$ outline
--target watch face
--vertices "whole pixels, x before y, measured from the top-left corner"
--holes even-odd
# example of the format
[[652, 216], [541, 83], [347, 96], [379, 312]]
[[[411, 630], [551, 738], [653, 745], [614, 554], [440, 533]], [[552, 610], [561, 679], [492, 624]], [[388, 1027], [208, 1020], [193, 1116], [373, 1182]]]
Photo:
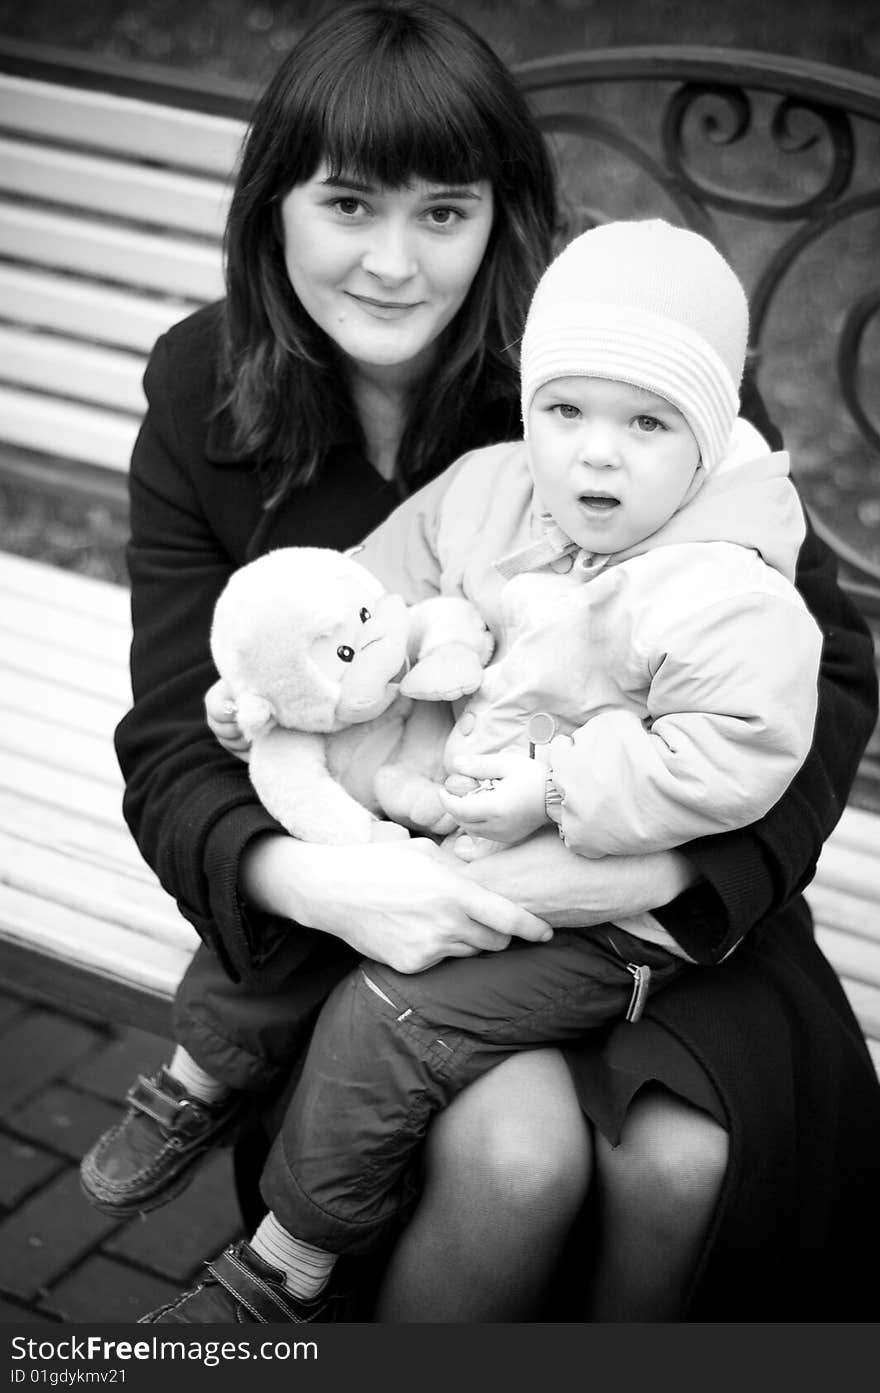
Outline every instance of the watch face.
[[553, 716], [545, 712], [537, 712], [530, 717], [527, 724], [527, 730], [529, 741], [534, 745], [538, 746], [550, 743], [556, 733], [557, 724]]

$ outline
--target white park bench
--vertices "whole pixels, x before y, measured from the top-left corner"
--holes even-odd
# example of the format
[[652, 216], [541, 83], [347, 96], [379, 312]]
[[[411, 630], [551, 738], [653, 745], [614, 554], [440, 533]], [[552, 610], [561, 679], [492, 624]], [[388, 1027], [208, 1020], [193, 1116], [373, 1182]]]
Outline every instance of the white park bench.
[[[0, 469], [56, 489], [120, 498], [144, 400], [140, 381], [146, 356], [160, 331], [223, 293], [220, 242], [229, 183], [252, 94], [227, 83], [175, 84], [165, 75], [8, 42], [0, 54]], [[166, 1034], [172, 993], [196, 944], [195, 934], [142, 860], [124, 824], [111, 732], [129, 703], [127, 589], [0, 552], [0, 970], [22, 990]], [[600, 52], [526, 64], [519, 70], [561, 159], [575, 219], [657, 211], [719, 233], [732, 196], [721, 174], [692, 173], [686, 165], [688, 123], [702, 101], [760, 114], [788, 100], [821, 130], [832, 168], [862, 150], [861, 131], [880, 129], [880, 81], [816, 65], [751, 54], [668, 48]], [[839, 972], [880, 1067], [880, 765], [874, 743], [854, 798], [825, 849], [809, 893], [821, 945]], [[757, 297], [756, 338], [767, 371], [774, 350], [761, 339], [778, 288], [822, 226], [833, 227], [846, 200], [874, 200], [859, 191], [857, 157], [849, 181], [835, 178], [792, 224], [771, 269], [742, 268]], [[577, 152], [590, 146], [638, 171], [639, 178], [617, 186], [649, 191], [636, 206], [591, 206]], [[830, 534], [844, 564], [848, 584], [869, 615], [880, 618], [880, 571]], [[843, 392], [860, 412], [858, 348], [870, 306], [840, 339]], [[620, 119], [637, 110], [645, 115], [644, 135]], [[721, 160], [735, 139], [703, 144]], [[754, 218], [780, 226], [768, 200]], [[761, 378], [770, 406], [788, 436], [788, 424]], [[793, 158], [783, 139], [774, 146], [777, 159]], [[880, 304], [875, 266], [872, 303]]]

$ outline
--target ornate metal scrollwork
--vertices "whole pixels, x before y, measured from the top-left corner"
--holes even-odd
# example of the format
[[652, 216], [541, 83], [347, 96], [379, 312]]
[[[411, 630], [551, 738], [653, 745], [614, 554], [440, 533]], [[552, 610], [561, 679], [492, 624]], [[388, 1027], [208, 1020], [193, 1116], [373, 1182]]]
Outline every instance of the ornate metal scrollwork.
[[[849, 115], [831, 106], [795, 97], [776, 97], [767, 132], [776, 150], [790, 157], [825, 148], [829, 155], [827, 171], [820, 185], [808, 197], [784, 202], [732, 194], [728, 185], [695, 175], [687, 166], [689, 151], [687, 128], [698, 128], [707, 141], [716, 146], [732, 147], [755, 131], [754, 97], [738, 86], [687, 82], [672, 95], [663, 117], [662, 140], [666, 163], [694, 199], [717, 209], [740, 215], [750, 215], [768, 221], [793, 221], [811, 217], [837, 200], [849, 187], [855, 160], [855, 143]], [[799, 134], [794, 122], [806, 120], [813, 128]], [[698, 112], [698, 107], [707, 102], [711, 105]]]

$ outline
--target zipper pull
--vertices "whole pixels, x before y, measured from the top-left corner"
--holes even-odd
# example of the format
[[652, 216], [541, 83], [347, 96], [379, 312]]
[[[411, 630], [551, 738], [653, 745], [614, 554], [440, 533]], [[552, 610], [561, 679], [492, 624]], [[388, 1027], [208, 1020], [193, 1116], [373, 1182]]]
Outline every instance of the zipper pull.
[[635, 1022], [639, 1020], [642, 1014], [650, 991], [651, 977], [651, 969], [648, 965], [627, 963], [626, 968], [634, 978], [632, 995], [628, 1006], [625, 1018], [628, 1022]]

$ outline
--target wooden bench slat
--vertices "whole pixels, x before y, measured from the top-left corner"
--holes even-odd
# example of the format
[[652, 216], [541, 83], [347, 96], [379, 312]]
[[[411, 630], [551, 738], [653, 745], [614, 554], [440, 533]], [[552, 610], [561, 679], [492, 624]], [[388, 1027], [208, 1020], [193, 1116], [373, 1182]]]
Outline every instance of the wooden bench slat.
[[[0, 619], [0, 630], [8, 635], [17, 635], [50, 645], [55, 653], [60, 649], [81, 656], [90, 655], [116, 668], [126, 662], [131, 631], [127, 615], [109, 619], [103, 615], [90, 616], [86, 613], [67, 613], [60, 605], [50, 605], [19, 595], [6, 594]], [[63, 665], [59, 660], [60, 677], [63, 681]]]
[[0, 303], [8, 319], [23, 325], [51, 330], [70, 336], [130, 349], [145, 354], [149, 353], [159, 335], [196, 308], [195, 303], [152, 298], [142, 293], [126, 291], [98, 284], [90, 285], [73, 277], [6, 263], [0, 265]]
[[877, 814], [868, 812], [850, 805], [844, 811], [833, 833], [833, 839], [827, 843], [822, 855], [827, 860], [835, 855], [835, 848], [850, 849], [867, 853], [871, 858], [876, 857], [880, 848], [880, 836], [878, 830]]
[[[115, 583], [69, 570], [37, 560], [0, 551], [0, 597], [5, 608], [9, 596], [38, 600], [41, 605], [102, 622], [126, 626], [130, 624], [130, 598], [127, 589]], [[4, 607], [0, 607], [1, 622]]]
[[236, 161], [245, 125], [239, 120], [117, 96], [2, 74], [0, 78], [0, 127], [26, 135], [118, 153], [133, 159], [159, 160], [171, 166], [189, 168], [226, 178]]
[[195, 234], [220, 244], [230, 198], [227, 184], [190, 173], [175, 172], [132, 163], [130, 159], [113, 159], [0, 138], [0, 187], [4, 192], [84, 209], [90, 212]]
[[60, 694], [69, 689], [90, 694], [105, 692], [115, 702], [129, 704], [131, 699], [130, 679], [126, 665], [119, 661], [119, 653], [125, 649], [116, 641], [117, 652], [115, 658], [112, 649], [102, 653], [84, 653], [71, 650], [65, 653], [63, 662], [42, 636], [15, 632], [0, 625], [4, 647], [4, 665], [14, 670], [54, 681]]
[[105, 740], [110, 740], [116, 725], [126, 709], [124, 704], [106, 700], [101, 693], [85, 693], [66, 688], [60, 693], [56, 682], [14, 670], [4, 669], [0, 694], [0, 712], [4, 709], [30, 713], [50, 726], [96, 735]]
[[101, 977], [135, 984], [142, 988], [168, 995], [172, 994], [196, 946], [196, 935], [190, 928], [190, 940], [174, 944], [154, 945], [151, 938], [115, 923], [108, 923], [70, 907], [59, 905], [9, 886], [0, 886], [0, 939], [8, 943], [19, 943], [60, 961], [91, 969]]
[[880, 1043], [880, 992], [871, 986], [860, 982], [843, 979], [843, 985], [851, 1005], [857, 1016], [870, 1045], [874, 1045], [876, 1058], [876, 1048]]
[[[857, 893], [847, 893], [834, 885], [829, 886], [820, 878], [809, 887], [806, 896], [817, 926], [841, 929], [848, 934], [870, 941], [877, 939], [880, 922], [880, 904], [862, 897]], [[874, 869], [868, 864], [866, 871]]]
[[144, 356], [82, 343], [33, 330], [17, 329], [0, 324], [0, 361], [5, 379], [18, 387], [32, 388], [142, 417], [147, 407], [141, 383], [145, 364]]
[[127, 471], [139, 427], [137, 417], [0, 385], [0, 419], [3, 423], [3, 437], [10, 444], [50, 456], [69, 459], [122, 472]]
[[0, 785], [0, 816], [4, 828], [14, 832], [15, 836], [37, 847], [49, 847], [89, 865], [100, 866], [123, 873], [129, 878], [155, 884], [156, 876], [143, 860], [120, 814], [114, 826], [92, 820], [87, 809], [73, 809], [49, 806], [36, 800], [27, 794], [21, 794]]
[[151, 882], [99, 866], [84, 864], [62, 851], [35, 846], [20, 838], [0, 830], [0, 862], [4, 867], [4, 884], [23, 892], [41, 895], [54, 904], [65, 905], [111, 923], [122, 924], [157, 943], [190, 941], [190, 936], [174, 902], [155, 881]]
[[880, 989], [880, 942], [872, 941], [868, 937], [857, 936], [839, 928], [826, 925], [817, 928], [816, 937], [821, 948], [840, 976]]
[[87, 817], [94, 823], [116, 828], [120, 826], [121, 789], [77, 773], [49, 768], [0, 745], [0, 783], [6, 791], [37, 803]]
[[23, 261], [82, 274], [101, 280], [137, 286], [205, 304], [223, 296], [223, 279], [219, 249], [210, 243], [106, 224], [94, 219], [2, 201], [0, 205], [0, 254]]
[[0, 750], [7, 751], [54, 770], [79, 774], [116, 790], [118, 802], [122, 795], [122, 778], [111, 744], [105, 737], [72, 730], [68, 726], [46, 724], [42, 718], [0, 705], [3, 726], [0, 736]]

